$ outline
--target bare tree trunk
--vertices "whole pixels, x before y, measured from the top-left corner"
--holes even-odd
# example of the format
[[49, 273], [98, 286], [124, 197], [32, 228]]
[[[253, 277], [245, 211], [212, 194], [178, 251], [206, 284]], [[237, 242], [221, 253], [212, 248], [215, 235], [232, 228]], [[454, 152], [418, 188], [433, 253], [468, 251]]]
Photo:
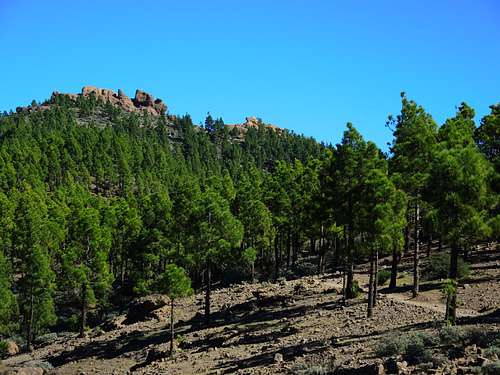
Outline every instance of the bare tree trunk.
[[432, 234], [429, 233], [428, 237], [427, 250], [427, 257], [430, 257], [431, 252], [432, 240]]
[[343, 264], [344, 262], [342, 269], [342, 279], [343, 285], [342, 289], [343, 295], [343, 304], [345, 307], [347, 298], [346, 279], [346, 265], [344, 260]]
[[173, 353], [174, 347], [174, 300], [172, 297], [171, 302], [170, 321], [170, 355], [174, 354]]
[[[458, 278], [458, 268], [459, 246], [455, 243], [451, 243], [450, 265], [449, 278], [455, 282], [455, 286]], [[456, 318], [457, 300], [456, 291], [451, 295], [448, 312], [449, 311], [447, 318], [453, 326], [456, 322]]]
[[81, 302], [81, 311], [80, 328], [79, 337], [84, 337], [85, 333], [85, 329], [87, 316], [87, 286], [84, 284], [82, 284], [82, 288], [81, 293], [82, 293]]
[[370, 260], [369, 279], [369, 285], [368, 300], [368, 304], [367, 317], [370, 318], [373, 316], [373, 293], [374, 287], [373, 289], [374, 275], [374, 262], [373, 251], [372, 249], [370, 256]]
[[32, 352], [33, 331], [34, 310], [34, 298], [33, 287], [31, 287], [30, 307], [29, 318], [27, 322], [27, 339], [26, 348], [28, 352]]
[[279, 236], [280, 235], [276, 234], [274, 246], [275, 260], [275, 265], [274, 276], [275, 282], [279, 277], [279, 266], [280, 262], [279, 249], [280, 241]]
[[353, 260], [352, 257], [349, 261], [347, 272], [346, 283], [346, 297], [347, 299], [351, 299], [355, 297], [354, 292], [353, 294], [354, 278], [354, 269]]
[[378, 259], [379, 253], [377, 248], [375, 251], [375, 258], [374, 273], [373, 300], [373, 304], [374, 308], [377, 304], [378, 292]]
[[419, 290], [419, 205], [417, 201], [415, 204], [415, 211], [414, 244], [414, 255], [413, 259], [414, 263], [413, 282], [413, 297], [418, 296]]
[[389, 287], [389, 289], [395, 289], [397, 285], [398, 264], [398, 261], [399, 255], [396, 247], [394, 245], [392, 255], [391, 276]]
[[287, 261], [286, 265], [287, 269], [289, 269], [291, 261], [291, 235], [290, 230], [288, 230], [287, 241], [286, 248], [287, 246]]
[[207, 276], [206, 280], [205, 301], [205, 325], [210, 325], [210, 301], [211, 295], [210, 297], [211, 291], [211, 265], [210, 258], [207, 258]]
[[407, 255], [409, 252], [409, 245], [410, 241], [409, 234], [410, 231], [409, 224], [407, 224], [404, 230], [404, 255]]

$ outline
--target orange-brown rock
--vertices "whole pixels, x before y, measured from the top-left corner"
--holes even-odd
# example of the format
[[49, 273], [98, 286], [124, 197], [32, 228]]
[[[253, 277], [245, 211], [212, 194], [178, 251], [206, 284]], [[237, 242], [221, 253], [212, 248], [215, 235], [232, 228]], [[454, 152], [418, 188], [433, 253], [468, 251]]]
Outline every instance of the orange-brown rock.
[[100, 88], [93, 86], [84, 86], [80, 94], [63, 94], [55, 91], [52, 96], [64, 95], [72, 100], [76, 100], [80, 96], [87, 97], [91, 95], [104, 102], [108, 102], [122, 109], [127, 112], [141, 112], [146, 111], [149, 115], [156, 116], [163, 116], [167, 111], [167, 107], [161, 99], [156, 99], [150, 94], [141, 90], [136, 90], [135, 97], [131, 100], [120, 88], [116, 94], [113, 90]]

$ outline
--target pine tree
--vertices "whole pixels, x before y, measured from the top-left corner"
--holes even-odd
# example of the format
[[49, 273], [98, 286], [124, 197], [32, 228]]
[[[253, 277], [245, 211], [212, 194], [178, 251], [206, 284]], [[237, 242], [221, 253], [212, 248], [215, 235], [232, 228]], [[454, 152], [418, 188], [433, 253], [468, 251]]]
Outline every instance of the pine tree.
[[193, 290], [191, 287], [191, 281], [184, 269], [173, 264], [168, 264], [160, 280], [160, 292], [167, 294], [170, 298], [171, 303], [170, 322], [170, 354], [173, 354], [174, 344], [174, 337], [175, 333], [174, 326], [175, 321], [174, 316], [174, 305], [176, 299], [188, 296], [192, 294]]
[[[475, 145], [470, 142], [456, 142], [457, 139], [471, 139], [473, 127], [465, 125], [472, 119], [473, 112], [468, 111], [466, 117], [459, 110], [455, 118], [448, 120], [442, 133], [441, 141], [431, 166], [427, 196], [436, 209], [442, 237], [450, 244], [451, 250], [449, 278], [455, 286], [458, 280], [458, 261], [460, 250], [466, 246], [469, 236], [486, 236], [489, 229], [486, 223], [486, 209], [488, 201], [488, 179], [491, 174], [491, 167]], [[456, 319], [457, 293], [451, 293], [447, 308], [446, 320], [454, 325]]]
[[88, 308], [94, 306], [98, 301], [103, 299], [110, 287], [112, 281], [108, 261], [111, 242], [110, 228], [103, 223], [99, 209], [98, 202], [87, 196], [85, 192], [78, 189], [73, 194], [71, 205], [71, 214], [69, 220], [69, 240], [62, 261], [68, 286], [79, 299], [80, 305], [80, 324], [79, 333], [82, 338], [85, 333]]
[[408, 210], [413, 209], [414, 257], [413, 284], [413, 296], [417, 297], [419, 290], [419, 275], [420, 215], [422, 190], [425, 186], [437, 139], [437, 126], [431, 116], [425, 112], [424, 108], [413, 101], [407, 99], [406, 95], [402, 92], [402, 107], [401, 112], [396, 119], [389, 117], [388, 126], [394, 126], [394, 138], [391, 148], [392, 157], [390, 161], [390, 167], [400, 188], [406, 192], [409, 198]]
[[56, 322], [53, 295], [55, 287], [55, 276], [52, 270], [50, 258], [46, 245], [50, 235], [47, 225], [47, 208], [44, 195], [28, 186], [25, 186], [25, 191], [19, 195], [18, 204], [15, 213], [15, 230], [14, 235], [16, 239], [15, 251], [20, 261], [19, 267], [16, 271], [21, 275], [19, 282], [20, 289], [19, 304], [21, 308], [22, 320], [26, 334], [26, 347], [28, 351], [32, 351], [32, 344], [35, 337]]
[[214, 266], [222, 268], [230, 262], [235, 259], [235, 249], [240, 245], [243, 235], [243, 228], [241, 224], [233, 215], [230, 210], [228, 202], [215, 191], [209, 187], [202, 195], [197, 205], [195, 216], [197, 219], [196, 223], [197, 229], [195, 236], [196, 246], [198, 251], [196, 255], [197, 260], [196, 263], [204, 268], [205, 272], [205, 324], [210, 325], [210, 312], [212, 273]]

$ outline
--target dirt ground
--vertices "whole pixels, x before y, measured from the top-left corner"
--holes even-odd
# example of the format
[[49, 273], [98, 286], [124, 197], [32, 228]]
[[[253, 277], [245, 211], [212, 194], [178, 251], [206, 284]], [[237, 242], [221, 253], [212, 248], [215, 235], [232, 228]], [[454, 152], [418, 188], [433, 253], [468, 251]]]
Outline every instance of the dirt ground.
[[[203, 295], [196, 295], [176, 302], [177, 331], [179, 347], [173, 357], [168, 357], [169, 333], [169, 310], [168, 305], [155, 313], [158, 318], [119, 327], [108, 332], [96, 329], [85, 338], [72, 337], [56, 341], [29, 354], [22, 354], [6, 359], [3, 364], [9, 367], [32, 366], [40, 361], [48, 362], [53, 368], [47, 372], [55, 374], [217, 374], [235, 373], [242, 374], [262, 374], [295, 373], [297, 368], [306, 363], [328, 362], [353, 367], [373, 362], [376, 357], [373, 350], [378, 341], [390, 335], [435, 329], [441, 325], [445, 310], [439, 280], [422, 283], [420, 296], [411, 299], [409, 276], [411, 261], [410, 257], [403, 259], [402, 270], [396, 291], [389, 291], [382, 286], [373, 319], [366, 319], [366, 293], [344, 307], [341, 303], [342, 280], [338, 275], [328, 274], [272, 283], [243, 284], [213, 291], [213, 324], [209, 329], [203, 326]], [[500, 308], [500, 253], [484, 250], [472, 255], [471, 276], [460, 285], [458, 295], [461, 304], [458, 313], [464, 324], [484, 324], [482, 317]], [[367, 275], [357, 272], [356, 279], [366, 291]]]

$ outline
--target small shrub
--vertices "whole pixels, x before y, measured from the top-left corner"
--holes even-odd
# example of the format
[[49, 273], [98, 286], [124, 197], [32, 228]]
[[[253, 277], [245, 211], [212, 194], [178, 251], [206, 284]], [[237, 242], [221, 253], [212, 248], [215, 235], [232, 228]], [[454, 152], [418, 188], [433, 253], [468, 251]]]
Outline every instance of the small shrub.
[[432, 356], [433, 369], [434, 368], [442, 367], [445, 365], [449, 362], [448, 358], [445, 355], [438, 353]]
[[500, 356], [500, 347], [496, 346], [489, 346], [485, 351], [485, 355], [488, 357], [492, 357], [496, 354], [499, 358]]
[[476, 344], [476, 345], [484, 347], [490, 345], [492, 342], [492, 338], [490, 333], [484, 331], [483, 329], [479, 328], [472, 328], [467, 331], [466, 332], [465, 339], [471, 344]]
[[447, 345], [451, 345], [455, 344], [462, 343], [466, 336], [466, 334], [462, 328], [454, 326], [446, 326], [441, 329], [439, 333], [439, 337], [441, 341], [442, 344]]
[[359, 297], [360, 295], [363, 291], [359, 284], [357, 280], [354, 280], [352, 286], [352, 294], [354, 297], [355, 298]]
[[426, 332], [421, 332], [413, 335], [417, 340], [421, 340], [426, 346], [434, 346], [438, 345], [440, 341], [438, 336], [432, 333]]
[[481, 374], [490, 375], [500, 375], [500, 361], [497, 361], [493, 362], [484, 364], [481, 368]]
[[407, 345], [404, 352], [406, 360], [410, 363], [416, 364], [419, 363], [426, 363], [432, 361], [432, 355], [431, 351], [427, 349], [423, 336], [419, 334], [416, 334], [409, 338]]
[[45, 346], [53, 343], [58, 340], [58, 335], [55, 333], [49, 333], [42, 335], [35, 338], [34, 343], [38, 346]]
[[396, 355], [402, 353], [406, 350], [407, 340], [406, 342], [406, 337], [399, 335], [392, 335], [379, 341], [375, 351], [378, 357], [384, 357]]
[[76, 314], [72, 314], [67, 320], [67, 325], [69, 330], [72, 331], [78, 331], [79, 329], [80, 320], [79, 315], [75, 313]]
[[[449, 274], [450, 262], [450, 254], [446, 253], [439, 253], [431, 256], [429, 260], [429, 267], [428, 278], [439, 278], [444, 279], [448, 278]], [[459, 256], [458, 263], [458, 278], [461, 279], [468, 277], [470, 273], [470, 269], [467, 263], [465, 263], [463, 259]]]
[[383, 269], [379, 271], [377, 275], [377, 284], [379, 285], [383, 285], [390, 279], [391, 275], [391, 271], [386, 269]]
[[319, 362], [317, 363], [308, 363], [296, 365], [292, 370], [292, 373], [296, 375], [326, 375], [331, 373], [334, 369], [332, 365], [325, 362]]
[[439, 342], [439, 338], [436, 336], [425, 332], [421, 332], [410, 335], [403, 336], [401, 335], [394, 335], [390, 336], [384, 340], [378, 342], [378, 346], [376, 349], [376, 354], [380, 357], [395, 356], [393, 355], [404, 354], [407, 361], [415, 364], [418, 363], [431, 362], [433, 357], [431, 351], [426, 348], [429, 347], [436, 346]]
[[8, 347], [8, 343], [5, 341], [0, 341], [0, 358], [6, 358], [7, 356]]

